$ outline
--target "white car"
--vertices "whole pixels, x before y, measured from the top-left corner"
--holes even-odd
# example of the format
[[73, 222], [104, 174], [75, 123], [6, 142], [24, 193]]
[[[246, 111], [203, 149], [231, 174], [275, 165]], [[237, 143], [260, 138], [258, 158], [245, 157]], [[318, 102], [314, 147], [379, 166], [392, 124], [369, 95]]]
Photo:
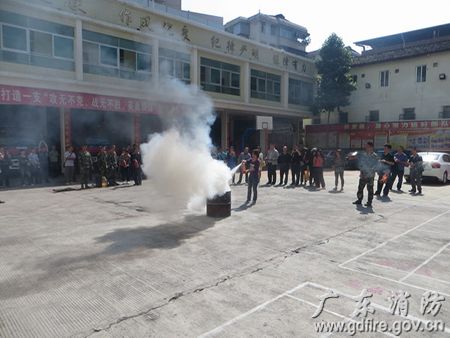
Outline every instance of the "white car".
[[[449, 178], [450, 174], [450, 154], [437, 152], [421, 152], [417, 153], [422, 157], [424, 170], [422, 174], [423, 178], [432, 178], [437, 179], [444, 184], [446, 184]], [[409, 183], [410, 177], [410, 171], [408, 167], [405, 167], [405, 178]]]

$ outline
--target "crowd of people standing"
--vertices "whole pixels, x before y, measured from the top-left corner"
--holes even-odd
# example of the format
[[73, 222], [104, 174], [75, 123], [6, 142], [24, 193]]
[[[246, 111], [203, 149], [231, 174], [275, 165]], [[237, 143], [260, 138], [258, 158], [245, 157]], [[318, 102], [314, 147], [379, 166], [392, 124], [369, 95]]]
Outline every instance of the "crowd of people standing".
[[54, 145], [50, 149], [42, 140], [37, 148], [21, 149], [14, 157], [8, 149], [0, 146], [0, 187], [8, 188], [16, 186], [33, 186], [50, 183], [50, 179], [58, 179], [63, 173], [65, 185], [74, 184], [77, 180], [77, 175], [83, 189], [89, 187], [91, 182], [95, 182], [95, 186], [116, 186], [118, 181], [128, 182], [133, 180], [136, 185], [142, 185], [142, 159], [138, 145], [124, 147], [118, 154], [115, 146], [105, 147], [100, 147], [93, 157], [86, 146], [82, 146], [77, 152], [72, 146], [67, 146], [64, 153], [60, 153]]
[[[303, 146], [294, 146], [291, 152], [287, 146], [283, 146], [280, 153], [273, 144], [271, 144], [265, 157], [259, 147], [251, 152], [247, 146], [238, 156], [233, 146], [226, 151], [219, 151], [214, 158], [224, 161], [231, 170], [241, 163], [241, 168], [232, 178], [232, 184], [241, 184], [244, 177], [248, 186], [248, 203], [253, 195], [253, 203], [257, 198], [257, 189], [261, 176], [262, 169], [266, 167], [268, 180], [265, 186], [287, 186], [291, 173], [291, 181], [290, 186], [308, 186], [313, 189], [325, 189], [326, 185], [324, 177], [325, 157], [321, 150], [317, 148], [309, 149]], [[401, 192], [404, 176], [405, 167], [410, 167], [411, 188], [409, 192], [413, 194], [422, 194], [421, 178], [423, 170], [422, 159], [417, 153], [417, 149], [413, 149], [410, 157], [406, 154], [404, 148], [400, 146], [396, 152], [392, 152], [392, 147], [388, 143], [384, 147], [383, 153], [380, 157], [375, 153], [373, 143], [368, 141], [365, 152], [359, 152], [356, 158], [360, 172], [360, 178], [357, 195], [357, 200], [353, 203], [357, 205], [362, 204], [363, 192], [367, 186], [368, 194], [367, 207], [371, 207], [374, 196], [382, 198], [387, 198], [397, 178], [397, 191]], [[334, 186], [333, 191], [343, 191], [345, 182], [344, 175], [346, 164], [346, 159], [341, 149], [336, 149], [331, 165], [334, 172]], [[376, 192], [374, 190], [375, 175], [378, 175]], [[236, 183], [235, 175], [240, 175]], [[279, 181], [277, 181], [277, 172], [279, 172]]]

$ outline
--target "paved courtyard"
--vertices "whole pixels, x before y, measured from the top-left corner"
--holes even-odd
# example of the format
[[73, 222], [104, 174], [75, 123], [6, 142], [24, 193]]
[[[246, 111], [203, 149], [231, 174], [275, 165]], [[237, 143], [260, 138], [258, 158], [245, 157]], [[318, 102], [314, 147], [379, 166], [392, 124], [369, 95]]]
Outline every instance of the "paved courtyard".
[[[208, 218], [202, 214], [190, 214], [168, 194], [158, 195], [148, 180], [140, 187], [121, 187], [54, 193], [50, 187], [0, 192], [0, 237], [0, 337], [293, 337], [348, 336], [342, 333], [317, 333], [319, 325], [342, 322], [357, 324], [365, 315], [374, 321], [384, 321], [391, 329], [403, 324], [405, 337], [450, 336], [450, 187], [433, 184], [424, 186], [424, 196], [392, 193], [390, 202], [375, 200], [373, 210], [353, 207], [357, 183], [357, 172], [347, 172], [345, 192], [331, 193], [333, 177], [326, 172], [327, 190], [312, 191], [302, 188], [260, 187], [258, 203], [250, 208], [244, 207], [246, 186], [232, 186], [232, 216], [222, 220]], [[399, 331], [381, 332], [380, 327], [367, 329], [363, 337], [391, 336]], [[446, 323], [444, 331], [436, 331], [431, 325]]]

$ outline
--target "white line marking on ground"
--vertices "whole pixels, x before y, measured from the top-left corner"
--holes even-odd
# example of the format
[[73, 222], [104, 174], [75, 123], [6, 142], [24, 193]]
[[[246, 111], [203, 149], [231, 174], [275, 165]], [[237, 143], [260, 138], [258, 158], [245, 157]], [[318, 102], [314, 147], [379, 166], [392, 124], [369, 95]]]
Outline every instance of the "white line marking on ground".
[[[263, 303], [258, 305], [251, 309], [239, 315], [219, 326], [205, 333], [201, 334], [198, 338], [204, 338], [213, 336], [220, 333], [227, 327], [245, 318], [258, 311], [263, 309], [272, 303], [284, 297], [287, 297], [306, 304], [316, 308], [319, 306], [308, 301], [292, 295], [290, 294], [296, 291], [307, 286], [311, 286], [318, 289], [327, 290], [332, 290], [339, 295], [349, 299], [353, 299], [353, 296], [325, 286], [312, 282], [305, 282]], [[325, 309], [323, 311], [341, 318], [351, 321], [355, 321], [355, 320], [344, 315]], [[388, 308], [379, 304], [371, 302], [372, 307], [387, 313], [391, 313]], [[408, 314], [406, 317], [399, 317], [403, 318], [424, 323], [430, 322], [428, 321]], [[396, 336], [386, 332], [385, 332], [379, 332], [392, 337]], [[450, 334], [450, 328], [445, 328], [444, 331]], [[406, 283], [401, 282], [401, 284], [407, 285], [413, 287], [417, 287]], [[344, 267], [344, 269], [353, 270], [348, 268]], [[400, 282], [393, 280], [393, 282], [400, 283]], [[330, 336], [331, 333], [326, 336]], [[353, 271], [360, 272], [355, 270]], [[442, 293], [440, 294], [447, 295]]]
[[241, 314], [228, 321], [212, 330], [205, 333], [197, 337], [202, 338], [209, 337], [216, 334], [220, 332], [225, 328], [246, 317], [264, 308], [268, 305], [285, 296], [290, 293], [294, 292], [299, 289], [307, 285], [309, 283], [307, 282], [300, 284], [294, 288], [283, 293], [257, 306], [253, 308], [248, 311]]
[[448, 210], [436, 216], [435, 216], [428, 220], [408, 230], [389, 239], [381, 243], [375, 247], [368, 250], [338, 265], [342, 268], [345, 265], [362, 257], [376, 250], [397, 239], [423, 226], [445, 215], [450, 213], [450, 210]]
[[396, 283], [410, 287], [420, 290], [427, 291], [439, 291], [439, 293], [445, 296], [450, 297], [450, 294], [448, 294], [439, 290], [434, 290], [405, 282], [397, 280], [380, 275], [375, 274], [368, 272], [356, 269], [343, 266], [340, 267], [343, 269], [345, 269], [350, 271], [355, 272], [361, 273], [375, 278], [380, 278], [391, 282]]
[[[340, 318], [345, 319], [351, 322], [359, 322], [357, 321], [344, 315], [325, 309], [322, 311], [336, 316]], [[317, 305], [314, 304], [310, 302], [294, 296], [290, 295], [286, 295], [286, 297], [288, 297], [297, 301], [304, 303], [313, 307], [317, 308]], [[396, 336], [387, 332], [377, 331], [378, 332], [391, 337], [396, 337]], [[372, 301], [371, 303], [374, 307], [378, 307]]]
[[[308, 286], [314, 286], [314, 287], [326, 290], [332, 290], [337, 294], [344, 297], [351, 299], [354, 297], [350, 295], [340, 291], [329, 288], [313, 282], [307, 282]], [[426, 323], [430, 321], [426, 320], [408, 314], [406, 317], [400, 316], [400, 318], [404, 318], [409, 319], [415, 321], [419, 321], [423, 323]], [[371, 302], [371, 305], [376, 308], [387, 313], [391, 313], [389, 309], [388, 308], [373, 302]], [[445, 328], [445, 330], [443, 331], [450, 333], [450, 328]], [[408, 283], [402, 283], [406, 285]]]
[[[415, 276], [433, 281], [439, 282], [441, 283], [450, 285], [450, 282], [437, 278], [425, 275], [419, 274], [415, 274]], [[393, 267], [383, 265], [371, 262], [365, 262], [365, 264], [367, 264], [379, 267], [385, 269], [401, 272], [405, 272], [407, 271], [403, 270]]]
[[400, 281], [404, 281], [405, 280], [411, 276], [421, 268], [428, 264], [430, 262], [440, 254], [447, 248], [450, 246], [450, 242], [448, 243], [442, 247], [436, 252], [422, 263], [414, 269], [411, 271], [405, 276], [400, 279]]

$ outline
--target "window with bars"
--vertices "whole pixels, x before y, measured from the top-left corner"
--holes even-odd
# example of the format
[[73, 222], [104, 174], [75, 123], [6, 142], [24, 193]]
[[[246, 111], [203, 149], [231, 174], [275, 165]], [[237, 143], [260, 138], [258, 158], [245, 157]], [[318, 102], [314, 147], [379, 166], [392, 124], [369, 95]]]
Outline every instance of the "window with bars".
[[389, 71], [387, 70], [380, 72], [380, 87], [388, 87], [389, 85]]
[[421, 66], [417, 66], [416, 69], [417, 82], [426, 82], [427, 70], [427, 66], [425, 65], [419, 65]]

